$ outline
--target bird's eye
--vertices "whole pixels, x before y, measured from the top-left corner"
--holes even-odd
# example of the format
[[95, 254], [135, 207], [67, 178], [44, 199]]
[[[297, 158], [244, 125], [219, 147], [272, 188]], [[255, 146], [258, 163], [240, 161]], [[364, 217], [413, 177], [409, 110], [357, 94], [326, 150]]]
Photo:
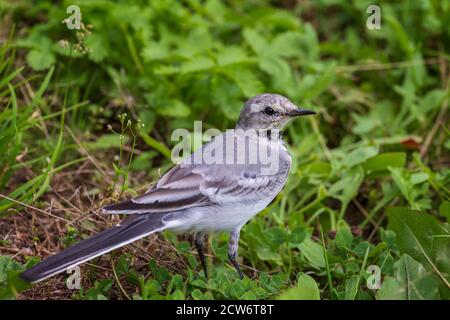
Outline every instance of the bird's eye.
[[270, 116], [271, 116], [275, 114], [275, 110], [274, 109], [270, 107], [266, 107], [264, 110], [264, 114]]

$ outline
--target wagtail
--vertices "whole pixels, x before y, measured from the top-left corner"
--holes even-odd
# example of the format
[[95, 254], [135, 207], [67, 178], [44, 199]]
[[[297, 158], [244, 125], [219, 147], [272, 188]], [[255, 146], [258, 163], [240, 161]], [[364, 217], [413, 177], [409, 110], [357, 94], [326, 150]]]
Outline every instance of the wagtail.
[[63, 271], [154, 233], [164, 230], [193, 233], [195, 246], [198, 252], [206, 277], [208, 273], [204, 252], [204, 237], [211, 232], [229, 232], [228, 256], [231, 263], [242, 278], [243, 274], [236, 260], [240, 231], [243, 225], [250, 219], [269, 205], [285, 185], [291, 165], [291, 158], [279, 134], [290, 119], [300, 116], [316, 114], [315, 112], [299, 108], [283, 96], [276, 94], [261, 94], [250, 99], [245, 103], [235, 128], [215, 137], [174, 167], [164, 175], [144, 194], [135, 198], [105, 206], [103, 212], [109, 214], [122, 214], [127, 216], [121, 223], [80, 242], [45, 260], [22, 273], [21, 277], [28, 282], [33, 283], [43, 280]]

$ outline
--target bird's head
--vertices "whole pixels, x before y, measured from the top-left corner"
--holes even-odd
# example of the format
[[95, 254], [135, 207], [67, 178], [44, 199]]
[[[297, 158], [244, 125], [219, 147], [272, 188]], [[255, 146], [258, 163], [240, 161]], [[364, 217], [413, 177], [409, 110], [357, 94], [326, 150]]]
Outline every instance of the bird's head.
[[285, 125], [293, 118], [300, 116], [316, 114], [315, 112], [298, 107], [282, 95], [265, 93], [265, 94], [258, 95], [248, 100], [245, 104], [241, 112], [236, 128], [246, 130], [250, 129], [261, 130], [270, 130], [275, 129], [282, 130]]

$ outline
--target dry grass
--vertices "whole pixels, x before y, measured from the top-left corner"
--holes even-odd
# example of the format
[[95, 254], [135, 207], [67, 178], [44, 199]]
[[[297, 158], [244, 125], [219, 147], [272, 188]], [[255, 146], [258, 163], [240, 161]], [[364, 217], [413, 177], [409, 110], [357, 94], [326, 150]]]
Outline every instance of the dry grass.
[[[42, 259], [57, 253], [65, 248], [63, 238], [67, 235], [68, 227], [73, 225], [79, 232], [79, 239], [86, 238], [119, 222], [121, 217], [114, 215], [107, 216], [100, 213], [98, 209], [102, 204], [112, 201], [110, 197], [103, 197], [103, 192], [92, 195], [91, 190], [106, 190], [106, 185], [98, 185], [93, 177], [94, 169], [92, 164], [88, 160], [75, 171], [66, 171], [56, 174], [52, 180], [51, 189], [37, 204], [40, 209], [29, 206], [19, 210], [11, 210], [11, 215], [2, 218], [0, 229], [1, 239], [6, 245], [0, 245], [0, 255], [9, 255], [22, 264], [30, 256], [38, 256]], [[154, 259], [161, 265], [172, 271], [183, 274], [185, 262], [177, 253], [170, 242], [157, 235], [153, 235], [104, 256], [82, 266], [82, 285], [85, 289], [93, 286], [95, 281], [114, 278], [112, 267], [112, 260], [123, 252], [129, 252], [133, 255], [130, 264], [130, 268], [134, 268], [139, 274], [149, 277], [148, 260]], [[67, 289], [65, 282], [67, 275], [61, 274], [36, 285], [20, 294], [19, 299], [69, 299], [76, 291]], [[125, 298], [116, 285], [111, 290], [111, 298]], [[127, 286], [119, 276], [121, 284], [128, 295], [133, 294], [137, 287]], [[12, 180], [19, 185], [27, 173], [21, 172]]]

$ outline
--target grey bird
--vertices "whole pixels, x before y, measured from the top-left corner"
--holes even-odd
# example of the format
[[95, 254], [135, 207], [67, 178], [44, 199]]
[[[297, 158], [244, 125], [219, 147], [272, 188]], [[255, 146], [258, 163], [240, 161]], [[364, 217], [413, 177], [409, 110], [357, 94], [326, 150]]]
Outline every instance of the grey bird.
[[[108, 205], [103, 208], [104, 213], [128, 215], [121, 223], [80, 242], [57, 254], [48, 258], [22, 273], [21, 277], [28, 282], [33, 283], [46, 279], [56, 274], [149, 235], [164, 230], [194, 233], [194, 245], [198, 251], [205, 275], [208, 276], [207, 268], [204, 252], [204, 239], [209, 232], [230, 232], [228, 258], [242, 279], [243, 274], [237, 262], [237, 255], [240, 230], [246, 222], [269, 205], [285, 185], [291, 165], [291, 158], [283, 142], [275, 132], [282, 129], [291, 119], [300, 116], [316, 114], [315, 112], [297, 107], [285, 97], [277, 94], [261, 94], [250, 99], [245, 103], [235, 129], [230, 130], [215, 138], [174, 167], [164, 175], [144, 194], [133, 199]], [[233, 159], [242, 155], [235, 151], [229, 152], [224, 141], [232, 141], [234, 147], [236, 139], [244, 136], [250, 153], [265, 147], [271, 155], [276, 155], [277, 169], [269, 174], [261, 172], [264, 165], [251, 154], [245, 154], [242, 161], [209, 163], [194, 161], [208, 154], [217, 154], [223, 151], [226, 156]]]

